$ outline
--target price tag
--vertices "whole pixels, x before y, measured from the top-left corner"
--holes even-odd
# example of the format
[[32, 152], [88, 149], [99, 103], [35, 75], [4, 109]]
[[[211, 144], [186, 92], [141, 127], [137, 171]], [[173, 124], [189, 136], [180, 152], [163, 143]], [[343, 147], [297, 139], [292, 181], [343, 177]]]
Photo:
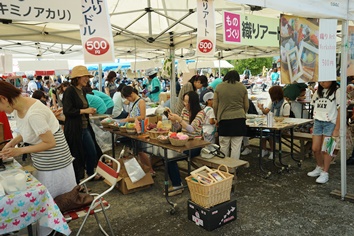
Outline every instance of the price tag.
[[201, 40], [198, 44], [198, 50], [203, 53], [210, 53], [208, 52], [212, 51], [213, 47], [213, 43], [209, 40], [207, 39], [203, 39], [205, 40]]
[[86, 41], [85, 46], [85, 50], [86, 48], [87, 52], [93, 55], [102, 55], [108, 52], [110, 46], [107, 40], [104, 39], [99, 37], [93, 37]]

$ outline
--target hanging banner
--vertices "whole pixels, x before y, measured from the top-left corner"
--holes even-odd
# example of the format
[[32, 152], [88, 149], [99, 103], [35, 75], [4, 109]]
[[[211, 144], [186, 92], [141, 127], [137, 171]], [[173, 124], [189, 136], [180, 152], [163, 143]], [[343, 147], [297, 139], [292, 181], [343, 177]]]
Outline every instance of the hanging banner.
[[265, 0], [226, 0], [226, 1], [239, 4], [244, 4], [263, 7], [265, 8], [277, 10], [283, 12], [287, 12], [296, 15], [300, 15], [304, 17], [332, 18], [341, 19], [354, 20], [354, 16], [353, 12], [354, 6], [354, 2], [346, 0], [299, 0], [295, 1]]
[[81, 24], [82, 22], [81, 10], [81, 6], [80, 1], [65, 0], [55, 1], [33, 0], [16, 0], [0, 0], [0, 19], [4, 19], [26, 21], [49, 22], [63, 23], [74, 24]]
[[83, 23], [80, 28], [82, 45], [83, 45], [84, 55], [84, 59], [86, 64], [95, 63], [110, 63], [114, 62], [114, 46], [112, 33], [109, 15], [107, 5], [107, 1], [90, 1], [82, 0], [82, 11]]
[[245, 14], [240, 14], [224, 11], [223, 14], [223, 29], [224, 43], [238, 44], [256, 46], [260, 46], [279, 47], [279, 19], [258, 16]]
[[323, 71], [320, 81], [331, 80], [336, 80], [336, 57], [335, 53], [336, 47], [336, 37], [335, 39], [337, 21], [311, 18], [307, 18], [285, 15], [281, 15], [280, 26], [281, 78], [283, 84], [287, 84], [295, 82], [315, 82], [319, 81], [319, 71]]
[[349, 46], [348, 59], [347, 76], [354, 76], [354, 26], [349, 26], [348, 35]]
[[331, 19], [320, 19], [319, 42], [319, 74], [318, 81], [336, 81], [336, 40], [337, 24], [337, 20]]
[[214, 0], [197, 0], [197, 11], [198, 23], [197, 30], [198, 28], [197, 35], [197, 44], [196, 55], [199, 56], [213, 57], [215, 53], [216, 37], [215, 23], [215, 19]]

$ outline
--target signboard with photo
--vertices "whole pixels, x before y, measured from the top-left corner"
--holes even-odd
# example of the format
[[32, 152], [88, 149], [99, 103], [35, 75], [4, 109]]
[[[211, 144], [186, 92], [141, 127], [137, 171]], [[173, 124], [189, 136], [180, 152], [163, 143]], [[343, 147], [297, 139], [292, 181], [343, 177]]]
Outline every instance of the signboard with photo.
[[285, 15], [281, 15], [280, 24], [280, 49], [281, 55], [280, 59], [281, 63], [281, 79], [283, 84], [309, 82], [336, 80], [336, 56], [335, 52], [336, 46], [336, 29], [337, 21], [335, 20], [307, 18]]

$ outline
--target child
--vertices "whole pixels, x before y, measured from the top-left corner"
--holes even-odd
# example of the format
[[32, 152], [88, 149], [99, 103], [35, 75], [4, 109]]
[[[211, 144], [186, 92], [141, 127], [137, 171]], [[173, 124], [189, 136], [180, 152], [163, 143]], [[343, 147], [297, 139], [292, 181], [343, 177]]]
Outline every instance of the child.
[[314, 123], [312, 141], [313, 142], [312, 147], [313, 152], [316, 159], [317, 167], [312, 171], [307, 173], [308, 176], [313, 177], [317, 177], [316, 182], [322, 184], [328, 182], [329, 178], [328, 172], [332, 157], [327, 153], [321, 151], [324, 137], [337, 137], [339, 134], [340, 119], [339, 106], [339, 101], [340, 95], [338, 87], [336, 81], [324, 81], [319, 83], [318, 89], [313, 96], [311, 104], [313, 105], [314, 109], [313, 113]]
[[206, 114], [205, 116], [205, 120], [203, 126], [203, 136], [204, 140], [209, 142], [211, 143], [215, 143], [215, 138], [216, 126], [215, 128], [216, 123], [214, 111], [212, 107], [213, 105], [213, 101], [214, 93], [210, 91], [210, 92], [205, 93], [203, 97], [203, 101], [205, 104], [204, 113]]

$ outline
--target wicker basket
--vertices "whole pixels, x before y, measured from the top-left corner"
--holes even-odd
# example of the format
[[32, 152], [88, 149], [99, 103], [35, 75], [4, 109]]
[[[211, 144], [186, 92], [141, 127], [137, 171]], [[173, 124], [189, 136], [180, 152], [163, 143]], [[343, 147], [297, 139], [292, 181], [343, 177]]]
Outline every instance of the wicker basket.
[[125, 126], [121, 126], [120, 128], [119, 126], [119, 131], [123, 133], [127, 133], [127, 130]]
[[[226, 178], [222, 180], [208, 185], [202, 184], [193, 180], [193, 176], [189, 176], [185, 178], [191, 195], [191, 200], [202, 207], [209, 208], [216, 205], [230, 200], [231, 191], [232, 185], [233, 175], [228, 172], [220, 171], [220, 167], [225, 165], [220, 165], [218, 169]], [[226, 170], [228, 170], [227, 168], [226, 166]]]
[[169, 138], [169, 140], [173, 146], [185, 146], [188, 141], [188, 139], [184, 140], [177, 139], [171, 138]]
[[156, 138], [160, 135], [166, 135], [170, 132], [168, 131], [148, 131], [149, 137], [152, 139], [158, 139]]
[[161, 143], [165, 144], [169, 144], [170, 143], [169, 138], [165, 139], [163, 139], [157, 138], [157, 140]]
[[137, 132], [135, 128], [126, 128], [126, 132], [129, 134], [136, 134]]
[[118, 125], [110, 124], [109, 123], [108, 127], [113, 129], [115, 132], [115, 130], [119, 130], [119, 126]]

